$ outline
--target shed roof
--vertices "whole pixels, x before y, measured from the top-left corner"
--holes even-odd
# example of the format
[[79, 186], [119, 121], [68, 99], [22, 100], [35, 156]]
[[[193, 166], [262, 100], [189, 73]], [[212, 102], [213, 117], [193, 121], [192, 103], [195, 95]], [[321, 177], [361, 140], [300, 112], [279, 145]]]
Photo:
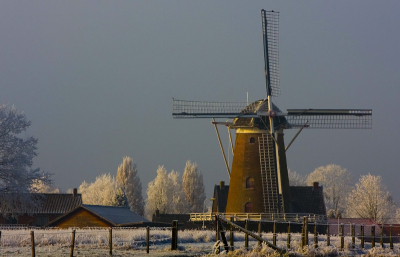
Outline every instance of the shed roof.
[[89, 205], [83, 204], [82, 207], [103, 218], [109, 221], [118, 226], [118, 225], [134, 223], [143, 222], [149, 222], [149, 221], [132, 211], [128, 208], [124, 207], [106, 206], [96, 205]]
[[32, 193], [28, 195], [32, 199], [32, 203], [20, 205], [16, 207], [11, 211], [6, 209], [2, 210], [2, 213], [17, 213], [24, 214], [22, 213], [37, 214], [63, 214], [73, 209], [82, 204], [82, 199], [81, 194], [59, 194], [55, 193], [51, 194], [43, 193]]
[[149, 222], [149, 221], [132, 211], [128, 208], [124, 207], [109, 206], [93, 205], [89, 205], [83, 204], [78, 206], [74, 209], [68, 212], [54, 220], [45, 225], [46, 227], [53, 226], [57, 226], [58, 222], [59, 222], [65, 218], [72, 215], [79, 210], [83, 209], [89, 212], [113, 226], [127, 226], [133, 224], [141, 223], [145, 223]]
[[78, 194], [74, 196], [73, 194], [41, 194], [44, 198], [42, 203], [37, 205], [33, 208], [33, 213], [54, 214], [63, 214], [73, 209], [82, 204], [82, 199], [81, 194]]

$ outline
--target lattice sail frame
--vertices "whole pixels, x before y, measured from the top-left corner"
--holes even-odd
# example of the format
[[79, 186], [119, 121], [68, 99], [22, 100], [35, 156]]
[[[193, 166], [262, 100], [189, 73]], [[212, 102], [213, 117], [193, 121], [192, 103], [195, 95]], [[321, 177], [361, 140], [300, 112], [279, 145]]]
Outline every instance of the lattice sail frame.
[[[286, 129], [302, 127], [307, 123], [305, 128], [318, 129], [368, 129], [372, 128], [372, 109], [288, 109], [286, 113], [282, 113], [276, 106], [273, 107], [277, 111], [276, 115], [286, 117], [288, 123], [284, 128]], [[259, 111], [265, 113], [265, 99], [248, 104], [245, 102], [217, 102], [191, 101], [179, 100], [173, 99], [173, 117], [177, 118], [250, 118], [264, 117], [263, 115], [259, 115]]]
[[287, 109], [288, 115], [285, 116], [288, 122], [293, 128], [303, 126], [307, 123], [306, 128], [319, 129], [372, 129], [372, 109], [317, 109], [313, 110], [295, 109]]
[[280, 90], [279, 67], [279, 12], [261, 10], [262, 22], [262, 26], [264, 46], [264, 55], [265, 67], [267, 82], [267, 93], [272, 96], [276, 96], [280, 95]]

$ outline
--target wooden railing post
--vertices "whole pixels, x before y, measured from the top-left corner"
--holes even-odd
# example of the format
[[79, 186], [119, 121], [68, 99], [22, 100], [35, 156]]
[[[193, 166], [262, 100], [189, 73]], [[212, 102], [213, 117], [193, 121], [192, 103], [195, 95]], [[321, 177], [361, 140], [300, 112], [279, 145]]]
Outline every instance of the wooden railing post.
[[147, 226], [146, 229], [146, 252], [148, 255], [149, 251], [149, 236], [150, 238], [149, 233], [149, 226]]
[[31, 238], [31, 247], [32, 257], [35, 257], [35, 244], [34, 235], [34, 231], [32, 231], [30, 232]]
[[173, 220], [172, 223], [172, 235], [171, 246], [171, 250], [177, 250], [178, 233], [178, 222], [177, 220]]
[[287, 225], [287, 248], [290, 249], [290, 243], [291, 239], [290, 230], [290, 220]]
[[352, 243], [351, 248], [354, 249], [355, 247], [355, 225], [353, 224], [351, 224], [351, 229]]
[[317, 229], [317, 225], [318, 224], [314, 223], [314, 248], [318, 248], [318, 238]]
[[364, 225], [361, 225], [360, 228], [360, 233], [361, 235], [360, 234], [361, 238], [361, 248], [364, 249]]
[[384, 224], [382, 224], [380, 234], [380, 245], [382, 249], [383, 247], [383, 230]]
[[70, 257], [73, 257], [74, 248], [75, 240], [75, 229], [72, 230], [71, 246], [70, 253]]
[[[245, 233], [245, 249], [248, 250], [248, 235], [249, 234]], [[246, 219], [245, 222], [245, 230], [248, 230], [248, 219]]]
[[274, 221], [273, 224], [273, 245], [277, 246], [276, 245], [276, 221]]
[[392, 225], [390, 225], [389, 230], [389, 235], [390, 245], [390, 249], [393, 250], [393, 245], [392, 230]]
[[327, 241], [327, 246], [330, 246], [330, 233], [329, 235], [330, 231], [329, 232], [330, 227], [329, 222], [326, 226], [326, 233], [327, 239], [326, 243]]
[[374, 248], [375, 246], [375, 225], [371, 226], [371, 247]]
[[110, 228], [109, 231], [109, 255], [112, 255], [112, 228]]

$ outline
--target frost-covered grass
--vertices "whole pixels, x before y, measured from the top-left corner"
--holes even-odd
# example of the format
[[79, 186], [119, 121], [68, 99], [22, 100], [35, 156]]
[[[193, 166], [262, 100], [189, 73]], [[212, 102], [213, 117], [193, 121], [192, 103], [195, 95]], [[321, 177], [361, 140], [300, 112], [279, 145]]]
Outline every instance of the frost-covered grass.
[[[313, 234], [309, 234], [309, 246], [302, 249], [300, 243], [301, 235], [297, 233], [292, 233], [290, 245], [286, 256], [399, 256], [399, 244], [394, 244], [394, 250], [388, 249], [390, 244], [386, 244], [382, 249], [378, 242], [375, 248], [371, 249], [371, 243], [365, 243], [365, 249], [360, 249], [360, 240], [356, 238], [356, 249], [351, 249], [351, 237], [345, 237], [344, 249], [340, 251], [340, 237], [332, 236], [330, 246], [326, 246], [326, 236], [322, 235], [318, 236], [318, 249], [313, 248]], [[191, 256], [200, 255], [214, 256], [215, 231], [209, 230], [186, 230], [178, 232], [178, 242], [179, 250], [173, 253], [173, 255]], [[34, 231], [37, 256], [60, 256], [69, 254], [72, 235], [72, 230], [50, 229], [46, 230], [38, 229]], [[108, 255], [109, 229], [77, 229], [75, 240], [75, 256], [104, 256]], [[145, 254], [146, 238], [146, 228], [130, 229], [113, 229], [113, 250], [114, 256], [140, 256]], [[30, 230], [1, 230], [0, 256], [22, 256], [29, 255], [31, 244]], [[244, 233], [235, 232], [235, 250], [228, 253], [222, 252], [228, 256], [278, 256], [275, 251], [264, 245], [258, 246], [257, 241], [249, 237], [249, 250], [244, 249]], [[172, 254], [170, 250], [171, 236], [171, 229], [150, 229], [150, 256], [167, 256]], [[287, 234], [277, 234], [277, 246], [286, 249]], [[264, 233], [262, 237], [272, 243], [272, 233]], [[229, 231], [226, 237], [229, 244]]]

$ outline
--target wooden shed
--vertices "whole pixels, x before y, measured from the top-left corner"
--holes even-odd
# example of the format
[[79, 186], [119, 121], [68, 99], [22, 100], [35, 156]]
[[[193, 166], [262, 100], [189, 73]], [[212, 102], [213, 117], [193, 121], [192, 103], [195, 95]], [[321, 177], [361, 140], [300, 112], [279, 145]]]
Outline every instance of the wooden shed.
[[137, 214], [133, 212], [128, 208], [124, 207], [105, 206], [95, 205], [85, 205], [83, 204], [70, 211], [58, 218], [47, 224], [46, 227], [55, 227], [64, 228], [77, 227], [81, 228], [88, 227], [119, 227], [136, 226], [134, 225], [142, 226], [147, 223], [149, 223], [149, 221]]

